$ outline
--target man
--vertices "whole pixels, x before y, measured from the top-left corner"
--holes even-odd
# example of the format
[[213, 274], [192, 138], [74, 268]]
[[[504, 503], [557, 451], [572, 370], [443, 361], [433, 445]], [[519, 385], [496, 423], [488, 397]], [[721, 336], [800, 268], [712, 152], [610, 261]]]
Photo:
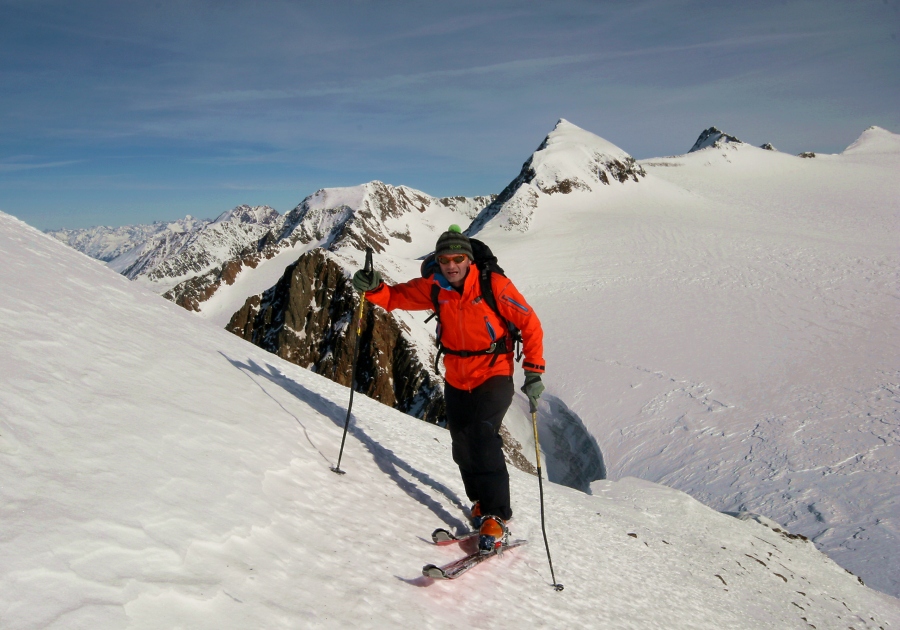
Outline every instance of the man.
[[[354, 288], [365, 293], [366, 299], [388, 310], [433, 310], [436, 298], [446, 383], [444, 393], [454, 461], [459, 467], [467, 496], [472, 502], [472, 525], [480, 529], [479, 548], [488, 553], [501, 544], [508, 534], [506, 523], [512, 516], [508, 475], [499, 430], [514, 393], [513, 378], [513, 345], [506, 324], [483, 299], [471, 243], [457, 225], [439, 236], [434, 252], [441, 271], [427, 278], [418, 278], [391, 287], [383, 283], [378, 272], [357, 271], [353, 278]], [[544, 370], [542, 328], [537, 316], [510, 280], [498, 273], [491, 273], [491, 285], [499, 314], [520, 329], [523, 339], [526, 379], [523, 388], [534, 409], [544, 388], [540, 375]]]

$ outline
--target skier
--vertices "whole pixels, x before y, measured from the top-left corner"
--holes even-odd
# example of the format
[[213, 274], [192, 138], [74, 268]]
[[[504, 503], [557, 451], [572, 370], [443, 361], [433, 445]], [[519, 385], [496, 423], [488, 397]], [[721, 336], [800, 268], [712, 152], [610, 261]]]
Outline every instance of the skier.
[[512, 516], [508, 476], [499, 429], [513, 398], [514, 344], [504, 318], [521, 330], [524, 350], [525, 383], [522, 388], [534, 410], [544, 388], [540, 376], [544, 371], [542, 327], [537, 316], [510, 280], [498, 273], [490, 273], [490, 282], [499, 316], [483, 299], [473, 248], [469, 239], [455, 225], [438, 237], [434, 254], [441, 272], [392, 286], [384, 283], [379, 272], [356, 271], [352, 285], [371, 302], [387, 310], [436, 310], [439, 318], [439, 344], [444, 355], [446, 411], [454, 461], [459, 467], [467, 496], [474, 504], [471, 510], [473, 527], [480, 529], [479, 548], [486, 553], [495, 550], [508, 536], [507, 522]]

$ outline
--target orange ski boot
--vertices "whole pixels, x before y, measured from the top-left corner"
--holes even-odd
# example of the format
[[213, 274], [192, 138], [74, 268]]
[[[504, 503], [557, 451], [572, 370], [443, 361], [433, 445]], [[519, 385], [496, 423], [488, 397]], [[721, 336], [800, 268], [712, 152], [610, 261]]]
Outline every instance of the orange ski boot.
[[483, 554], [493, 553], [498, 551], [507, 540], [509, 535], [505, 522], [499, 517], [489, 515], [484, 517], [479, 532], [479, 540], [478, 545], [479, 551]]

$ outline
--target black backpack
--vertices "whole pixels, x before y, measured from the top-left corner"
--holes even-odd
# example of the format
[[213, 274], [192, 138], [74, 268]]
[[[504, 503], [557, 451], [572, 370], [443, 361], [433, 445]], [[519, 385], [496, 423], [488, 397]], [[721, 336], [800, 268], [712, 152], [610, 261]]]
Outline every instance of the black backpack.
[[[445, 353], [465, 357], [491, 354], [493, 357], [490, 364], [492, 367], [499, 355], [516, 352], [516, 362], [522, 358], [521, 345], [522, 339], [520, 330], [503, 316], [498, 309], [491, 282], [492, 274], [496, 273], [506, 277], [495, 256], [487, 245], [478, 239], [469, 239], [473, 251], [474, 261], [478, 269], [481, 297], [496, 315], [506, 329], [506, 334], [493, 342], [490, 347], [482, 350], [454, 350], [444, 347], [441, 342], [441, 326], [439, 316], [439, 293], [441, 289], [437, 284], [432, 285], [431, 296], [434, 312], [426, 319], [426, 323], [433, 318], [438, 317], [436, 336], [438, 351], [435, 361], [435, 371], [439, 371], [438, 367], [441, 354]], [[420, 268], [422, 277], [427, 278], [441, 271], [435, 255], [431, 252], [423, 261]]]

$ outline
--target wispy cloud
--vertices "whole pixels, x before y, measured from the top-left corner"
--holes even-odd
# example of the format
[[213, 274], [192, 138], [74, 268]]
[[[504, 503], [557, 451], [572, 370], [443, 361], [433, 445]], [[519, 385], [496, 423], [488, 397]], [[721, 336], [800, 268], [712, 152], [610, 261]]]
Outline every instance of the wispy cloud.
[[[290, 99], [306, 99], [336, 96], [365, 95], [394, 92], [402, 88], [430, 83], [437, 84], [450, 80], [499, 75], [507, 77], [537, 74], [562, 67], [584, 64], [608, 62], [629, 58], [654, 57], [699, 51], [748, 48], [829, 36], [824, 32], [805, 32], [799, 33], [735, 37], [682, 45], [656, 46], [617, 51], [610, 51], [573, 55], [560, 55], [518, 59], [495, 63], [404, 74], [395, 74], [345, 83], [327, 84], [295, 89], [257, 89], [231, 90], [200, 94], [189, 98], [193, 101], [212, 104], [243, 103]], [[167, 105], [175, 105], [171, 100]]]
[[0, 161], [0, 173], [24, 171], [39, 169], [58, 168], [67, 166], [83, 162], [83, 160], [67, 160], [65, 161], [57, 161], [36, 163], [32, 162], [22, 162]]

